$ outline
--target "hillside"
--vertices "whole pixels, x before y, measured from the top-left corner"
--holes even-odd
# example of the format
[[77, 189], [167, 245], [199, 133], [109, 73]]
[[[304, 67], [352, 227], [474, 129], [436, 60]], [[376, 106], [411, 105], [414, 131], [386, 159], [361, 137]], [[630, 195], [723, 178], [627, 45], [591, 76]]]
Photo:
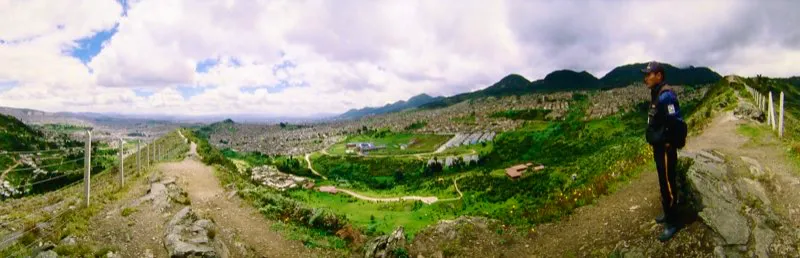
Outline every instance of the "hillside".
[[544, 79], [533, 82], [532, 87], [534, 92], [551, 92], [560, 91], [583, 90], [588, 90], [599, 89], [602, 84], [598, 79], [586, 71], [578, 72], [567, 70], [560, 70], [548, 74]]
[[44, 139], [44, 135], [40, 132], [26, 125], [14, 117], [0, 114], [0, 150], [13, 151], [29, 151], [45, 149], [48, 147]]
[[407, 100], [408, 101], [401, 100], [394, 103], [388, 104], [382, 107], [367, 107], [360, 109], [352, 109], [338, 116], [337, 118], [351, 119], [352, 118], [359, 118], [364, 116], [385, 114], [404, 110], [418, 107], [425, 104], [441, 99], [443, 97], [432, 97], [426, 94], [419, 94], [421, 95], [414, 96]]

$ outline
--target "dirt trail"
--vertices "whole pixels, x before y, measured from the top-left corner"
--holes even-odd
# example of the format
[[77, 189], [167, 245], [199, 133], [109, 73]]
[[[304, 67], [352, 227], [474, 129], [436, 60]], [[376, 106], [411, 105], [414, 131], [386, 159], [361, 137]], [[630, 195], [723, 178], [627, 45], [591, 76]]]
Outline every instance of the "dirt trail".
[[103, 211], [91, 220], [92, 228], [85, 240], [93, 242], [99, 246], [115, 246], [123, 257], [169, 257], [164, 242], [165, 228], [166, 222], [177, 212], [185, 206], [168, 201], [162, 201], [161, 205], [142, 200], [153, 182], [164, 182], [173, 180], [188, 196], [192, 208], [195, 213], [216, 223], [218, 231], [216, 235], [225, 245], [230, 257], [331, 257], [324, 250], [306, 248], [301, 242], [289, 240], [271, 229], [272, 222], [266, 219], [256, 208], [242, 200], [233, 192], [225, 189], [215, 175], [213, 169], [197, 160], [196, 145], [192, 142], [189, 154], [184, 161], [157, 164], [151, 175], [134, 177], [129, 184], [132, 188], [113, 203], [107, 205]]
[[[435, 196], [407, 196], [393, 197], [381, 198], [371, 197], [365, 196], [350, 190], [337, 188], [337, 191], [345, 193], [355, 198], [367, 201], [378, 202], [394, 202], [408, 200], [419, 200], [427, 204], [432, 204], [441, 201], [452, 201], [461, 199], [463, 195], [458, 188], [457, 182], [455, 178], [453, 181], [456, 190], [459, 194], [459, 197], [455, 198], [441, 199]], [[306, 154], [305, 159], [308, 165], [308, 168], [315, 174], [327, 180], [327, 178], [319, 173], [313, 169], [312, 163], [310, 159], [310, 154]]]
[[[632, 247], [641, 249], [655, 250], [667, 257], [683, 256], [690, 257], [709, 257], [713, 255], [714, 242], [711, 230], [699, 220], [687, 225], [671, 240], [666, 243], [659, 243], [656, 238], [663, 228], [654, 222], [654, 218], [661, 213], [660, 196], [658, 192], [658, 178], [654, 168], [650, 168], [633, 179], [619, 190], [611, 195], [598, 198], [595, 204], [576, 209], [573, 214], [557, 222], [538, 226], [523, 243], [514, 244], [509, 253], [518, 255], [538, 257], [602, 256], [606, 257], [616, 249]], [[737, 127], [744, 123], [753, 123], [736, 119], [731, 112], [724, 112], [716, 116], [702, 134], [689, 139], [685, 150], [691, 151], [713, 149], [728, 155], [753, 157], [774, 174], [769, 194], [776, 212], [785, 221], [783, 227], [789, 230], [800, 227], [800, 183], [797, 170], [780, 143], [773, 134], [764, 135], [759, 144], [753, 144], [748, 138], [737, 133]]]
[[7, 174], [8, 173], [17, 167], [21, 164], [21, 161], [16, 161], [15, 159], [15, 164], [10, 167], [2, 172], [1, 174], [0, 172], [0, 183], [2, 183]]
[[269, 229], [272, 223], [264, 218], [255, 208], [239, 199], [235, 194], [227, 192], [220, 184], [214, 173], [213, 169], [193, 159], [187, 159], [180, 162], [168, 163], [160, 165], [159, 169], [165, 172], [165, 176], [174, 176], [179, 184], [188, 194], [195, 212], [210, 217], [222, 230], [229, 230], [231, 234], [223, 234], [231, 249], [244, 245], [248, 248], [252, 248], [254, 253], [264, 257], [315, 257], [320, 255], [311, 250], [306, 248], [299, 242], [286, 240], [278, 233]]

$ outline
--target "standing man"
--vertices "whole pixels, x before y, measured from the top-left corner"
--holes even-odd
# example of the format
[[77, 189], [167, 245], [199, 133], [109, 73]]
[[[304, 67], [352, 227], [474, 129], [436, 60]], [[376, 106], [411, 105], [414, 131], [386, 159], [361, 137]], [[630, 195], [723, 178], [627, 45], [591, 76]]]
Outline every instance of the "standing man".
[[663, 242], [671, 239], [678, 229], [679, 218], [676, 209], [677, 200], [676, 177], [677, 149], [685, 146], [686, 130], [686, 125], [683, 121], [681, 114], [677, 97], [673, 91], [665, 82], [664, 66], [654, 61], [648, 63], [645, 69], [640, 70], [644, 75], [644, 81], [651, 93], [648, 117], [648, 126], [646, 132], [646, 139], [653, 149], [654, 157], [657, 169], [661, 193], [662, 205], [664, 213], [656, 218], [656, 223], [664, 223], [664, 230], [658, 239]]

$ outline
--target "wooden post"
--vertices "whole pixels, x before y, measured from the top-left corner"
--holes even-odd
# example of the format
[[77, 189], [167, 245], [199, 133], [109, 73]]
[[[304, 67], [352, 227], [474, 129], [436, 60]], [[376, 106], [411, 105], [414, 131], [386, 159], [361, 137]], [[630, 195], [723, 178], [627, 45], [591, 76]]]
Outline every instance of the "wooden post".
[[777, 129], [776, 128], [775, 117], [774, 106], [773, 95], [771, 91], [769, 93], [769, 111], [768, 111], [770, 115], [770, 125], [771, 125], [773, 130]]
[[779, 122], [779, 126], [778, 124], [779, 132], [779, 137], [783, 138], [784, 128], [784, 93], [785, 92], [781, 91], [780, 96], [780, 103]]
[[87, 138], [85, 144], [85, 156], [84, 160], [85, 166], [84, 180], [85, 206], [89, 208], [90, 202], [90, 189], [91, 181], [90, 183], [91, 165], [91, 131], [87, 131]]
[[120, 155], [119, 156], [119, 162], [120, 182], [120, 186], [121, 188], [124, 184], [124, 141], [121, 137], [119, 140], [120, 144], [119, 151]]
[[146, 147], [146, 166], [149, 167], [150, 165], [150, 152], [151, 144], [147, 144]]
[[140, 145], [141, 141], [140, 139], [137, 139], [137, 153], [136, 151], [137, 157], [137, 173], [140, 173], [141, 171], [141, 159], [140, 161], [141, 155], [141, 149]]

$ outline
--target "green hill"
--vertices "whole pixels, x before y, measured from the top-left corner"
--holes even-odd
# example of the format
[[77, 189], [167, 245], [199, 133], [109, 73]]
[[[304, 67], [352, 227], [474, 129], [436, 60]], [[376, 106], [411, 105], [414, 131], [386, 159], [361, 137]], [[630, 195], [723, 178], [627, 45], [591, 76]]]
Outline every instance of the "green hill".
[[[689, 85], [710, 84], [718, 82], [722, 76], [708, 68], [704, 67], [696, 67], [690, 66], [686, 68], [678, 68], [668, 64], [664, 64], [666, 79], [669, 84], [676, 85]], [[609, 88], [624, 87], [636, 83], [642, 82], [643, 79], [640, 71], [646, 67], [646, 63], [638, 63], [634, 64], [630, 64], [617, 67], [601, 78], [600, 81], [605, 88]]]
[[49, 147], [44, 139], [44, 135], [40, 132], [26, 125], [14, 117], [0, 114], [0, 150], [11, 151], [30, 151], [46, 149]]
[[559, 91], [582, 90], [586, 90], [599, 89], [601, 86], [601, 81], [586, 71], [578, 72], [567, 70], [559, 70], [549, 74], [542, 80], [536, 81], [532, 83], [533, 92], [554, 92]]

